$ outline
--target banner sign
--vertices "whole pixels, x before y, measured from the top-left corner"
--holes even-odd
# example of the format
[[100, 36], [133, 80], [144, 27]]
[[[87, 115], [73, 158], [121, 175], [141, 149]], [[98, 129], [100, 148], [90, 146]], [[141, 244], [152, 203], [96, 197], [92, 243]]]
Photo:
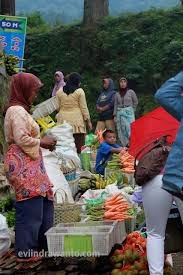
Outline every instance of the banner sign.
[[0, 15], [0, 41], [5, 50], [6, 54], [8, 55], [12, 54], [18, 57], [20, 61], [19, 65], [20, 70], [23, 66], [24, 50], [26, 34], [27, 19], [26, 17], [22, 17], [10, 16]]

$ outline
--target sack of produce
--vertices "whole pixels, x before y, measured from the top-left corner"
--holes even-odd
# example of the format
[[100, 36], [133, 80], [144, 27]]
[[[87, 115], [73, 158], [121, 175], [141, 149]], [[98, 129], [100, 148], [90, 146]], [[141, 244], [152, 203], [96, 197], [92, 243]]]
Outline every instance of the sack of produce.
[[79, 168], [81, 164], [80, 159], [77, 153], [74, 139], [73, 134], [72, 125], [71, 127], [68, 123], [64, 123], [60, 125], [58, 125], [47, 131], [47, 133], [55, 137], [56, 137], [57, 141], [56, 148], [55, 150], [58, 156], [63, 157], [66, 159], [72, 160], [75, 164], [76, 167]]
[[[63, 173], [60, 168], [59, 161], [59, 160], [55, 152], [50, 152], [50, 151], [46, 149], [42, 149], [43, 158], [46, 170], [47, 173], [53, 185], [53, 190], [54, 194], [56, 193], [55, 192], [61, 189], [64, 189], [66, 194], [67, 194], [67, 198], [69, 202], [73, 202], [73, 200], [71, 190], [69, 185], [66, 179], [65, 178]], [[58, 203], [61, 203], [63, 198], [63, 195], [62, 197], [58, 191], [56, 195], [55, 195]]]
[[11, 243], [10, 234], [9, 236], [8, 227], [6, 222], [6, 218], [1, 214], [0, 215], [0, 257], [4, 255], [9, 250]]

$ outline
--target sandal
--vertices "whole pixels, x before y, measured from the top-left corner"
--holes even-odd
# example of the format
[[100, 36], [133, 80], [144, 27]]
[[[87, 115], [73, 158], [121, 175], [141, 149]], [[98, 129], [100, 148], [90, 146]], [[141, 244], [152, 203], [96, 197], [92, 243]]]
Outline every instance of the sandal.
[[18, 263], [22, 263], [33, 262], [37, 262], [42, 260], [43, 258], [44, 257], [36, 256], [32, 256], [34, 257], [26, 258], [18, 258], [17, 256], [16, 260]]

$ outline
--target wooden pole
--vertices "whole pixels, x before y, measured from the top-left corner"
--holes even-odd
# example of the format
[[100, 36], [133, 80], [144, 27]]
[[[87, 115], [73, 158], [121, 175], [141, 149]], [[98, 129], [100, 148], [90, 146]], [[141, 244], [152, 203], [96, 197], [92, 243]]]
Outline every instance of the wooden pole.
[[15, 16], [15, 0], [1, 0], [0, 5], [1, 3], [1, 13], [2, 15], [6, 15]]
[[0, 156], [2, 153], [2, 149], [4, 153], [6, 150], [6, 144], [4, 136], [4, 117], [3, 115], [4, 109], [8, 102], [9, 98], [9, 91], [10, 93], [9, 86], [9, 81], [10, 79], [6, 72], [4, 61], [4, 59], [2, 55], [3, 51], [3, 49], [0, 45], [0, 52], [1, 58], [0, 56], [1, 61], [0, 70], [0, 89], [1, 93], [0, 100]]

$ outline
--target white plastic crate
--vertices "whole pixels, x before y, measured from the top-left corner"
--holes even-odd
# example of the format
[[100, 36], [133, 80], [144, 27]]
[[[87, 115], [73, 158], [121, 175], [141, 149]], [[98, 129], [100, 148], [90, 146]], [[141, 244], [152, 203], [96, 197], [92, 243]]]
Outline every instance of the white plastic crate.
[[59, 103], [56, 97], [51, 97], [51, 98], [41, 103], [36, 106], [35, 105], [35, 109], [32, 115], [35, 120], [37, 120], [37, 119], [45, 117], [49, 115], [55, 111], [59, 109]]
[[116, 226], [115, 229], [115, 243], [121, 243], [125, 240], [127, 235], [126, 230], [125, 221], [121, 221], [121, 222], [118, 221]]
[[[88, 216], [87, 215], [83, 215], [81, 214], [82, 223], [81, 221], [80, 224], [83, 223], [94, 226], [94, 225], [101, 226], [111, 226], [115, 224], [114, 229], [114, 235], [113, 233], [114, 238], [113, 242], [114, 244], [118, 243], [122, 243], [125, 239], [127, 235], [126, 231], [125, 222], [125, 221], [120, 222], [118, 221], [105, 220], [103, 221], [90, 221]], [[55, 227], [60, 227], [62, 226], [67, 227], [67, 225], [71, 226], [72, 225], [74, 226], [75, 223], [70, 223], [68, 224], [59, 224]]]
[[125, 222], [126, 233], [129, 234], [134, 231], [135, 231], [136, 227], [136, 218], [135, 217], [132, 219], [126, 219]]
[[55, 256], [56, 257], [89, 257], [108, 256], [113, 246], [116, 242], [116, 234], [119, 229], [117, 227], [118, 222], [114, 221], [115, 222], [92, 222], [82, 223], [60, 224], [55, 227], [51, 228], [46, 234], [48, 246], [49, 256], [51, 257]]

